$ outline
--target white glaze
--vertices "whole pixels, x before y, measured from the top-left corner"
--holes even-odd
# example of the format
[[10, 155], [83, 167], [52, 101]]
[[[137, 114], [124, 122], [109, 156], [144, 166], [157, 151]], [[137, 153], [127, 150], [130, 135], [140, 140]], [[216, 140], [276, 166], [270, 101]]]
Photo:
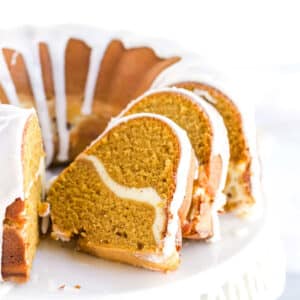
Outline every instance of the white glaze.
[[90, 60], [86, 85], [85, 90], [84, 99], [82, 107], [82, 114], [87, 115], [91, 114], [92, 112], [92, 108], [94, 96], [95, 87], [96, 85], [99, 72], [101, 63], [106, 49], [109, 42], [109, 40], [104, 41], [101, 44], [94, 47], [92, 49]]
[[68, 37], [58, 33], [55, 38], [55, 43], [51, 43], [47, 39], [47, 43], [51, 59], [53, 74], [53, 79], [55, 94], [55, 102], [56, 122], [58, 131], [59, 145], [59, 150], [57, 156], [57, 160], [62, 162], [68, 160], [69, 142], [69, 132], [67, 128], [66, 96], [65, 85], [65, 51], [68, 39]]
[[49, 209], [49, 214], [45, 216], [44, 215], [41, 219], [41, 226], [40, 226], [42, 234], [46, 234], [48, 230], [50, 223], [50, 207]]
[[51, 122], [47, 105], [46, 97], [43, 84], [42, 78], [42, 74], [40, 62], [40, 58], [38, 48], [38, 44], [35, 40], [31, 41], [27, 51], [23, 53], [23, 57], [26, 64], [28, 73], [31, 80], [31, 85], [34, 98], [38, 100], [35, 102], [36, 106], [43, 137], [45, 148], [47, 154], [46, 159], [46, 165], [49, 165], [53, 161], [54, 152], [53, 137], [51, 127]]
[[171, 220], [169, 220], [167, 228], [167, 232], [163, 242], [163, 254], [165, 257], [169, 257], [176, 252], [176, 236], [180, 227], [178, 212], [183, 202], [187, 187], [188, 179], [192, 157], [192, 149], [188, 138], [186, 132], [182, 129], [175, 123], [169, 119], [165, 117], [156, 114], [146, 113], [141, 113], [139, 114], [135, 114], [121, 118], [116, 118], [112, 119], [105, 130], [92, 144], [96, 143], [99, 140], [109, 132], [113, 128], [117, 126], [122, 123], [127, 122], [134, 119], [146, 117], [153, 118], [160, 120], [165, 123], [169, 125], [178, 138], [180, 142], [181, 148], [181, 152], [179, 164], [177, 169], [176, 178], [176, 187], [175, 191], [173, 195], [173, 199], [169, 208], [169, 211], [172, 217]]
[[6, 198], [15, 200], [17, 197], [24, 198], [23, 182], [23, 172], [21, 156], [22, 158], [22, 145], [24, 129], [29, 118], [35, 113], [33, 109], [22, 109], [10, 105], [2, 104], [0, 106], [0, 123], [1, 145], [1, 153], [0, 158], [1, 162], [0, 164], [2, 169], [6, 171], [0, 177], [0, 187], [1, 185], [0, 194], [0, 198], [2, 202]]
[[[0, 178], [0, 197], [1, 201], [0, 210], [0, 259], [2, 256], [3, 230], [3, 223], [5, 216], [6, 208], [18, 198], [24, 200], [28, 194], [29, 190], [32, 186], [31, 182], [28, 188], [25, 192], [24, 187], [23, 167], [22, 156], [23, 135], [28, 120], [35, 113], [34, 109], [23, 109], [10, 105], [0, 104], [0, 131], [1, 147], [0, 164], [2, 171]], [[44, 162], [41, 162], [36, 176], [43, 171]], [[0, 277], [1, 275], [1, 263], [0, 265]]]

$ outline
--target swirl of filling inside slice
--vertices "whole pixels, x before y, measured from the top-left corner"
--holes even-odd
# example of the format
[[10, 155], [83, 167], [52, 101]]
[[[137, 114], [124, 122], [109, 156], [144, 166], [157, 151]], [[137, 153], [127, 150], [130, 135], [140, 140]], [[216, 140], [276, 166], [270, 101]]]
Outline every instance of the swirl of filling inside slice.
[[79, 249], [106, 258], [158, 270], [171, 270], [177, 268], [179, 261], [178, 252], [181, 246], [181, 222], [185, 219], [190, 205], [195, 163], [193, 151], [186, 133], [172, 121], [164, 117], [153, 114], [137, 114], [112, 121], [107, 130], [82, 153], [78, 156], [76, 160], [60, 174], [50, 188], [47, 199], [51, 206], [52, 234], [54, 238], [68, 241], [76, 236]]

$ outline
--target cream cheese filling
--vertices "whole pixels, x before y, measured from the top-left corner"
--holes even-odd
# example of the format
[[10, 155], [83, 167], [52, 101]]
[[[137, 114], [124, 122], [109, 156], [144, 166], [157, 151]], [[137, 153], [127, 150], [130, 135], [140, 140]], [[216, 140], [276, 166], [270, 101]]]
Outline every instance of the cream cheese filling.
[[137, 201], [149, 204], [155, 208], [155, 219], [152, 227], [153, 235], [156, 241], [157, 245], [159, 245], [162, 239], [162, 232], [164, 228], [165, 218], [164, 208], [164, 204], [166, 204], [166, 200], [160, 198], [160, 197], [155, 189], [151, 187], [139, 188], [131, 187], [127, 187], [120, 184], [113, 180], [106, 170], [103, 164], [96, 156], [92, 155], [81, 154], [80, 159], [84, 159], [90, 161], [93, 165], [99, 176], [104, 184], [117, 196], [123, 199], [128, 199]]

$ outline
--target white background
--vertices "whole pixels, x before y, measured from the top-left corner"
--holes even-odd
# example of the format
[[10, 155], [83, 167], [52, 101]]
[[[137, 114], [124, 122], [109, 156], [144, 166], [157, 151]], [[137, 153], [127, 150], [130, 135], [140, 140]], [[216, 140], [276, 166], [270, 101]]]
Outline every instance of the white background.
[[[288, 255], [288, 268], [291, 278], [300, 281], [300, 254], [300, 199], [298, 191], [300, 184], [300, 48], [300, 2], [282, 1], [196, 1], [182, 0], [162, 1], [152, 0], [142, 1], [124, 0], [90, 1], [86, 0], [76, 1], [48, 1], [42, 0], [38, 1], [26, 0], [20, 1], [0, 0], [0, 28], [14, 27], [26, 24], [45, 25], [71, 23], [88, 24], [103, 28], [134, 31], [141, 34], [174, 40], [191, 50], [198, 53], [209, 63], [236, 81], [236, 84], [245, 84], [257, 108], [257, 121], [262, 142], [263, 154], [266, 159], [264, 169], [267, 193], [274, 203], [274, 207], [280, 208], [278, 218]], [[292, 290], [288, 299], [299, 299]]]

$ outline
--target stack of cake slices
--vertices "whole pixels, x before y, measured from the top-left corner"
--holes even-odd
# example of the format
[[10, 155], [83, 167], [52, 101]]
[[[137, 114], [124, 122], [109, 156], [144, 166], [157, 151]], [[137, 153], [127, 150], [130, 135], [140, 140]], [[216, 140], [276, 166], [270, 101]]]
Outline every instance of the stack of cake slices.
[[250, 147], [240, 110], [229, 98], [214, 88], [195, 83], [181, 83], [179, 87], [164, 87], [150, 90], [128, 104], [120, 114], [111, 120], [105, 131], [84, 150], [56, 179], [51, 186], [47, 195], [47, 200], [51, 209], [51, 235], [54, 239], [65, 241], [76, 240], [78, 249], [100, 257], [144, 267], [153, 270], [169, 271], [177, 268], [180, 261], [179, 253], [182, 245], [182, 238], [198, 240], [216, 240], [220, 238], [219, 227], [219, 213], [235, 211], [239, 215], [248, 215], [257, 202], [254, 191], [252, 171], [254, 160], [250, 154]]
[[43, 181], [44, 159], [43, 144], [37, 118], [33, 109], [23, 109], [4, 104], [0, 104], [0, 133], [5, 153], [1, 157], [1, 163], [10, 173], [7, 177], [0, 176], [1, 186], [6, 186], [1, 191], [2, 202], [1, 207], [4, 223], [2, 245], [2, 276], [4, 280], [25, 281], [29, 278], [30, 269], [38, 238], [38, 214], [51, 220], [50, 237], [66, 242], [76, 239], [77, 249], [97, 256], [154, 270], [167, 271], [176, 269], [179, 265], [183, 238], [198, 240], [216, 240], [220, 238], [218, 217], [220, 213], [236, 211], [240, 215], [248, 214], [257, 203], [253, 183], [253, 158], [250, 154], [252, 150], [239, 108], [226, 96], [214, 88], [194, 82], [188, 82], [169, 87], [151, 89], [127, 105], [118, 116], [112, 119], [101, 135], [97, 138], [64, 169], [52, 183], [43, 202]]

